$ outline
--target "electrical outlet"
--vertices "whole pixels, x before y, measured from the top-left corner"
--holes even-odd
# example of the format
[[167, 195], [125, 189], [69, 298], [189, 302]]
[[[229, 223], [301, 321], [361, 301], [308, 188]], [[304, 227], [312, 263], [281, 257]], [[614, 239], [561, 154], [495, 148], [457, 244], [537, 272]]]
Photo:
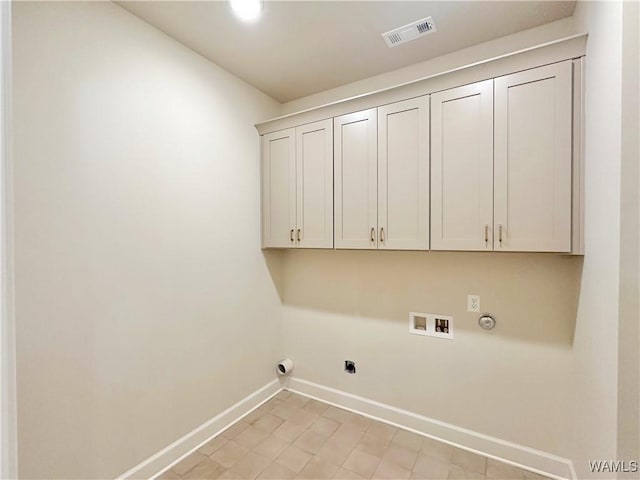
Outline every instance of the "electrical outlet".
[[344, 367], [345, 372], [346, 372], [350, 374], [355, 374], [356, 372], [356, 366], [354, 361], [346, 360], [345, 361], [345, 369]]
[[470, 312], [480, 312], [480, 296], [478, 295], [468, 295], [467, 298], [467, 311]]

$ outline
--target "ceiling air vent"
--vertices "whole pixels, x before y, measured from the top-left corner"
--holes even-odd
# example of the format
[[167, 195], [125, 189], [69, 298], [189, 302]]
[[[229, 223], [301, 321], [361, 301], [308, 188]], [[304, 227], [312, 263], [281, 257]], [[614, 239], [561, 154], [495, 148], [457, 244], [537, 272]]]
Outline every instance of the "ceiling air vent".
[[436, 28], [434, 23], [432, 17], [427, 17], [387, 32], [382, 34], [382, 36], [389, 47], [393, 47], [409, 41], [414, 40], [429, 33], [434, 32]]

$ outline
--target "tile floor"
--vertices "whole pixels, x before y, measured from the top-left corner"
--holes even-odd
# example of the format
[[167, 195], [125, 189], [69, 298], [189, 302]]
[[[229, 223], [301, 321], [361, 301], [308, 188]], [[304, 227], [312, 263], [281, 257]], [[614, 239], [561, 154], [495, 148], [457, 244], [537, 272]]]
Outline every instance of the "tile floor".
[[367, 418], [302, 396], [283, 391], [246, 417], [213, 439], [189, 456], [161, 475], [159, 479], [274, 479], [278, 480], [295, 479], [486, 479], [509, 480], [543, 479], [544, 477]]

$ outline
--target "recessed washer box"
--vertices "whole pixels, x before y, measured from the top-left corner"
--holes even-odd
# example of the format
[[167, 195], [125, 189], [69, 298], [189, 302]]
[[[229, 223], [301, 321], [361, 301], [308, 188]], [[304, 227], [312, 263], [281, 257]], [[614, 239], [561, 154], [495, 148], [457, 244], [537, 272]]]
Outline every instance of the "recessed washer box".
[[451, 316], [438, 314], [430, 314], [414, 312], [410, 312], [409, 317], [409, 332], [412, 334], [441, 338], [452, 339], [454, 338], [453, 331], [453, 317]]

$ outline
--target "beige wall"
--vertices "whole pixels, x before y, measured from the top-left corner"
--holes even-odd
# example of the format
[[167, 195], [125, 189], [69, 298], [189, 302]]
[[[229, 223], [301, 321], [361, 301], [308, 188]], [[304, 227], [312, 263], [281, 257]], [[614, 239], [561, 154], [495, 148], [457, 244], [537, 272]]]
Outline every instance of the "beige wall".
[[[582, 259], [578, 257], [537, 254], [504, 254], [457, 252], [294, 251], [286, 253], [284, 261], [284, 350], [297, 362], [294, 376], [372, 399], [462, 427], [546, 451], [562, 453], [569, 436], [567, 419], [572, 407], [567, 379], [571, 365], [573, 332]], [[455, 339], [451, 341], [412, 335], [408, 333], [408, 316], [410, 311], [453, 315]], [[466, 294], [480, 294], [481, 309], [495, 314], [498, 326], [490, 333], [477, 326], [478, 314], [466, 312]], [[357, 375], [343, 373], [344, 359], [357, 361]]]
[[281, 304], [272, 275], [279, 276], [278, 257], [268, 254], [271, 271], [260, 249], [259, 212], [259, 144], [253, 123], [276, 113], [278, 104], [114, 4], [106, 2], [34, 3], [14, 3], [16, 288], [19, 431], [19, 471], [21, 478], [112, 478], [140, 462], [274, 378], [274, 363], [279, 356]]
[[[639, 232], [640, 208], [640, 147], [639, 143], [640, 121], [640, 3], [629, 1], [623, 4], [622, 71], [622, 98], [621, 185], [621, 233], [620, 256], [620, 321], [618, 363], [618, 446], [617, 459], [640, 459], [640, 277], [640, 236]], [[626, 478], [638, 477], [636, 473]]]
[[575, 34], [575, 29], [573, 17], [568, 17], [557, 21], [500, 38], [444, 55], [403, 68], [351, 83], [329, 90], [297, 99], [283, 104], [281, 112], [282, 115], [300, 111], [329, 103], [410, 82], [433, 75], [459, 68], [521, 50], [536, 46]]
[[[620, 241], [621, 77], [621, 62], [622, 4], [618, 2], [578, 2], [575, 13], [577, 26], [589, 32], [587, 46], [585, 108], [585, 254], [574, 345], [572, 381], [574, 392], [571, 429], [572, 433], [571, 455], [580, 478], [590, 477], [588, 460], [615, 460], [617, 452], [617, 386], [619, 305]], [[611, 478], [610, 472], [595, 476]]]

